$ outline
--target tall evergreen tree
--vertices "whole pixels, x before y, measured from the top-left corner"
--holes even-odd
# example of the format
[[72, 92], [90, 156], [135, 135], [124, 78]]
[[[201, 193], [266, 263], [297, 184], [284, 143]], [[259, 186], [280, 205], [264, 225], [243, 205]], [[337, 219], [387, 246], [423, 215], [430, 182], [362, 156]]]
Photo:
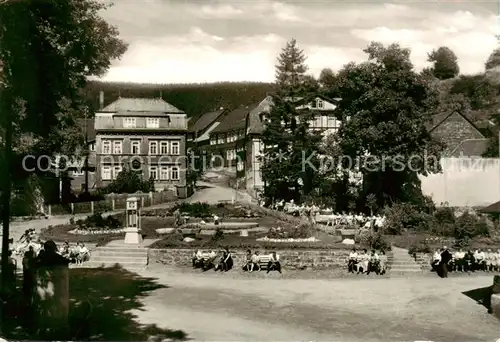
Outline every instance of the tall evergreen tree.
[[276, 67], [276, 93], [272, 96], [273, 102], [263, 135], [263, 141], [265, 148], [262, 166], [262, 174], [265, 185], [264, 195], [268, 200], [291, 199], [300, 200], [301, 195], [309, 196], [315, 188], [317, 180], [314, 176], [317, 172], [320, 160], [316, 154], [321, 138], [320, 136], [309, 132], [309, 122], [311, 118], [311, 110], [301, 109], [316, 92], [316, 88], [311, 86], [311, 78], [307, 74], [306, 57], [303, 51], [298, 48], [296, 40], [292, 39], [282, 50], [279, 55]]

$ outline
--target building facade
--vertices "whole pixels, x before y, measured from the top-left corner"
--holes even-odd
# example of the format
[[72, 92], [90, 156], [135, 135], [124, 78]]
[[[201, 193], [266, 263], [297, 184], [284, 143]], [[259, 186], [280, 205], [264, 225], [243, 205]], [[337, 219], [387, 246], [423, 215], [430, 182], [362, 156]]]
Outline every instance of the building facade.
[[156, 190], [171, 189], [175, 188], [181, 198], [187, 197], [186, 176], [187, 167], [186, 148], [187, 118], [185, 113], [161, 99], [127, 98], [120, 98], [95, 114], [95, 127], [96, 136], [95, 140], [96, 180], [99, 186], [105, 186], [114, 180], [121, 171], [126, 167], [139, 171], [145, 179], [154, 178]]
[[[254, 197], [258, 197], [258, 194], [262, 192], [265, 184], [262, 178], [261, 169], [262, 158], [264, 154], [264, 145], [261, 137], [264, 130], [267, 117], [272, 105], [272, 96], [267, 96], [264, 100], [259, 103], [248, 115], [246, 119], [246, 143], [245, 150], [246, 154], [244, 175], [246, 184], [246, 190]], [[336, 118], [335, 113], [335, 101], [319, 95], [314, 95], [307, 99], [300, 100], [303, 104], [297, 107], [297, 111], [303, 110], [313, 113], [313, 118], [309, 123], [309, 130], [319, 131], [326, 136], [336, 132], [340, 127], [341, 121]]]
[[250, 111], [257, 107], [258, 104], [251, 105], [236, 109], [228, 113], [220, 123], [210, 133], [210, 146], [207, 148], [212, 159], [211, 165], [215, 168], [229, 168], [239, 173], [244, 171], [245, 151], [245, 145], [246, 137], [245, 132], [246, 118]]

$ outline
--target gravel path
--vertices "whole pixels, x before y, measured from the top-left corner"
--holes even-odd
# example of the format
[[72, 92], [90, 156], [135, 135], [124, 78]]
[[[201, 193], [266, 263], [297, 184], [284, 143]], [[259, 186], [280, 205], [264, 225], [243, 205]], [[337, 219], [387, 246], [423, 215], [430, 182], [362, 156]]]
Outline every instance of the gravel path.
[[491, 285], [493, 276], [479, 276], [442, 279], [429, 277], [406, 279], [402, 278], [396, 279], [347, 279], [321, 280], [280, 278], [280, 274], [258, 275], [243, 275], [235, 271], [227, 274], [203, 273], [162, 268], [145, 271], [143, 275], [157, 278], [170, 288], [157, 290], [143, 300], [147, 310], [134, 312], [142, 324], [157, 324], [163, 328], [184, 330], [195, 341], [209, 340], [228, 341], [296, 341], [301, 340], [338, 341], [496, 341], [500, 336], [500, 322], [486, 312], [485, 308], [466, 296], [462, 292]]

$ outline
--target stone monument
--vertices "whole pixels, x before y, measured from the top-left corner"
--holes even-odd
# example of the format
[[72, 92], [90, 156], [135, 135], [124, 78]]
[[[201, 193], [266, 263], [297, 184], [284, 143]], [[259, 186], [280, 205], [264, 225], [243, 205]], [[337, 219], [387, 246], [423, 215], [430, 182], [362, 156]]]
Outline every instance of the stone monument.
[[35, 315], [36, 326], [39, 332], [39, 338], [43, 340], [64, 340], [68, 338], [69, 330], [69, 323], [68, 319], [69, 313], [69, 260], [63, 257], [57, 253], [57, 245], [52, 241], [48, 241], [44, 243], [44, 248], [36, 260], [36, 267], [33, 292], [33, 307]]
[[140, 213], [138, 207], [138, 203], [139, 199], [136, 197], [131, 197], [127, 199], [126, 206], [126, 219], [125, 236], [124, 243], [129, 244], [141, 244], [143, 241], [141, 233], [140, 224], [141, 222], [140, 217]]

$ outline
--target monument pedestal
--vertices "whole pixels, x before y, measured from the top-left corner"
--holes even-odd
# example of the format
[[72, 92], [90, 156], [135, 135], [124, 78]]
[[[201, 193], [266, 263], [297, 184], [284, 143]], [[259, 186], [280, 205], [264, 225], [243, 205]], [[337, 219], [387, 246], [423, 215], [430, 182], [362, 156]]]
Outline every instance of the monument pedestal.
[[143, 241], [142, 235], [140, 231], [136, 228], [126, 228], [125, 231], [125, 236], [124, 243], [127, 244], [141, 244]]

